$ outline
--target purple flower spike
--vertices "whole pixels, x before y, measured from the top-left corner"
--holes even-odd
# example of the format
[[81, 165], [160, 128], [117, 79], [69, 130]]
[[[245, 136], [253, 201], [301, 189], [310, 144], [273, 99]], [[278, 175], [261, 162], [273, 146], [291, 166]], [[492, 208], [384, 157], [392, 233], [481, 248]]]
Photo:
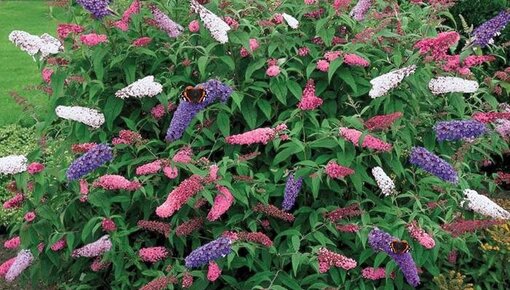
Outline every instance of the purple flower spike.
[[458, 175], [454, 168], [444, 160], [422, 147], [414, 147], [410, 155], [409, 159], [410, 163], [416, 165], [426, 171], [446, 181], [454, 184], [458, 182]]
[[375, 228], [369, 233], [368, 237], [368, 241], [371, 247], [376, 251], [383, 251], [387, 253], [396, 263], [400, 268], [406, 280], [411, 286], [415, 287], [420, 284], [420, 278], [419, 278], [416, 265], [410, 253], [393, 253], [390, 247], [391, 242], [398, 239], [383, 231], [377, 228]]
[[207, 264], [211, 261], [224, 257], [231, 252], [231, 240], [225, 237], [221, 237], [200, 247], [191, 252], [185, 259], [185, 266], [188, 268], [197, 268]]
[[364, 20], [366, 15], [372, 4], [372, 0], [359, 0], [350, 13], [350, 16], [357, 21], [362, 21]]
[[200, 85], [205, 89], [207, 95], [204, 102], [197, 104], [185, 101], [181, 101], [175, 111], [166, 135], [165, 140], [171, 142], [181, 138], [184, 132], [195, 116], [199, 112], [215, 101], [226, 102], [232, 93], [232, 89], [227, 85], [217, 80], [210, 80]]
[[442, 141], [452, 141], [459, 140], [465, 138], [473, 138], [478, 137], [486, 133], [487, 129], [484, 124], [475, 120], [463, 120], [461, 121], [456, 120], [452, 121], [445, 121], [437, 122], [434, 128], [436, 134], [437, 140]]
[[78, 179], [87, 174], [93, 171], [107, 162], [113, 159], [112, 149], [108, 146], [104, 144], [98, 144], [92, 148], [80, 157], [74, 161], [69, 167], [66, 174], [69, 181], [73, 181]]
[[302, 185], [303, 179], [302, 177], [295, 179], [294, 175], [290, 174], [287, 179], [284, 194], [284, 199], [282, 205], [282, 209], [286, 211], [287, 211], [291, 210], [294, 205], [296, 201], [297, 196], [300, 190]]
[[111, 12], [108, 6], [109, 6], [110, 0], [76, 0], [76, 2], [91, 13], [95, 18], [100, 19], [110, 14], [111, 14]]
[[169, 37], [174, 38], [179, 37], [177, 36], [181, 35], [184, 30], [182, 26], [175, 22], [171, 19], [164, 13], [155, 6], [151, 4], [150, 8], [153, 15], [155, 21], [158, 27], [159, 28], [167, 33]]
[[473, 32], [474, 39], [473, 44], [482, 47], [484, 47], [492, 43], [494, 37], [510, 22], [510, 11], [501, 11], [497, 16], [487, 21], [475, 29]]

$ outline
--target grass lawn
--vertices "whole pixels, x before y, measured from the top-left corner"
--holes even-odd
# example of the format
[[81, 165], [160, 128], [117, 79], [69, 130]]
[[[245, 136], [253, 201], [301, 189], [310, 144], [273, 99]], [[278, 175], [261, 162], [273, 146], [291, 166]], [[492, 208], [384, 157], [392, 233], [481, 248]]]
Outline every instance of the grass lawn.
[[9, 93], [15, 91], [25, 98], [28, 102], [35, 106], [35, 112], [45, 107], [48, 100], [48, 96], [37, 90], [27, 90], [27, 86], [38, 85], [42, 82], [41, 76], [36, 64], [30, 56], [12, 44], [8, 39], [9, 33], [13, 30], [23, 30], [36, 35], [40, 35], [45, 32], [55, 36], [56, 34], [56, 21], [50, 18], [49, 12], [50, 10], [45, 1], [40, 0], [38, 1], [0, 1], [0, 58], [1, 62], [0, 71], [0, 126], [16, 122], [23, 118], [31, 118], [32, 112], [23, 112], [22, 108], [13, 100]]

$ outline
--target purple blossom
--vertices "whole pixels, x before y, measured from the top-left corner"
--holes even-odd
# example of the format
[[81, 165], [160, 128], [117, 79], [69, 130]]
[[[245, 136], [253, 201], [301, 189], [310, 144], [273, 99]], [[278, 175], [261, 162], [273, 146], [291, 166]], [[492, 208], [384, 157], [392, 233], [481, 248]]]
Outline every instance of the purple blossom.
[[367, 13], [371, 6], [372, 5], [371, 0], [359, 0], [355, 6], [354, 6], [349, 15], [354, 19], [357, 21], [363, 21]]
[[286, 211], [287, 211], [291, 210], [294, 205], [296, 201], [297, 196], [301, 188], [303, 179], [304, 178], [300, 177], [296, 179], [293, 174], [290, 174], [287, 179], [284, 194], [284, 199], [282, 205], [282, 209]]
[[448, 182], [453, 183], [458, 183], [458, 177], [457, 173], [453, 167], [445, 161], [436, 155], [430, 152], [426, 149], [422, 147], [414, 147], [410, 155], [409, 159], [410, 163], [416, 165], [426, 171]]
[[182, 26], [175, 22], [171, 19], [164, 13], [155, 6], [151, 4], [150, 8], [156, 23], [159, 28], [167, 33], [169, 37], [173, 38], [177, 37], [182, 33], [184, 29]]
[[33, 261], [34, 258], [30, 250], [26, 249], [21, 249], [18, 253], [13, 263], [5, 275], [5, 280], [9, 282], [13, 281], [16, 278], [26, 269], [30, 266]]
[[481, 47], [484, 47], [492, 43], [492, 38], [498, 34], [510, 21], [510, 11], [501, 11], [497, 16], [487, 21], [475, 29], [473, 32], [474, 39], [473, 43]]
[[376, 251], [383, 251], [387, 253], [396, 263], [400, 268], [406, 280], [411, 286], [415, 287], [420, 284], [420, 278], [419, 278], [416, 265], [410, 253], [409, 252], [405, 253], [398, 254], [391, 251], [390, 244], [393, 241], [398, 239], [383, 231], [377, 228], [375, 228], [369, 233], [368, 237], [368, 241], [371, 247]]
[[77, 3], [87, 10], [95, 17], [98, 19], [102, 19], [103, 17], [108, 15], [111, 14], [111, 13], [108, 6], [111, 1], [109, 0], [76, 0]]
[[108, 145], [102, 144], [98, 144], [92, 148], [80, 157], [74, 161], [69, 167], [66, 174], [69, 181], [74, 181], [91, 172], [104, 164], [109, 161], [113, 159], [113, 155], [112, 150]]
[[196, 114], [215, 101], [226, 102], [229, 97], [232, 93], [232, 89], [227, 85], [217, 80], [210, 80], [200, 85], [205, 89], [207, 95], [204, 102], [196, 104], [185, 101], [180, 102], [172, 118], [169, 128], [168, 128], [165, 140], [171, 142], [180, 138]]
[[478, 137], [486, 133], [487, 129], [485, 125], [479, 121], [473, 120], [456, 120], [452, 121], [445, 121], [437, 122], [434, 127], [435, 133], [436, 131], [436, 136], [439, 141], [452, 141], [459, 140], [465, 138], [473, 138]]
[[90, 243], [80, 248], [73, 251], [72, 253], [72, 257], [97, 257], [110, 250], [112, 246], [109, 235], [105, 235], [96, 241], [92, 243]]
[[188, 268], [195, 268], [200, 267], [207, 264], [211, 261], [224, 257], [231, 252], [231, 240], [225, 237], [221, 237], [200, 247], [191, 252], [185, 259], [185, 266]]

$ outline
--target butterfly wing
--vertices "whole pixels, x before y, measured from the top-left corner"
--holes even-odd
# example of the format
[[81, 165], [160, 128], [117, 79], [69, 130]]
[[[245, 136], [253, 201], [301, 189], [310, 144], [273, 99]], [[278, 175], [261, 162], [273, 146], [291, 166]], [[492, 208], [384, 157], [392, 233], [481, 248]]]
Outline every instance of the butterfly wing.
[[202, 103], [205, 99], [206, 98], [206, 94], [205, 90], [201, 87], [193, 88], [195, 87], [189, 86], [183, 91], [183, 92], [182, 96], [185, 101], [196, 104]]
[[410, 247], [407, 241], [404, 240], [400, 241], [395, 240], [390, 243], [390, 247], [393, 253], [400, 254], [405, 253], [409, 251]]

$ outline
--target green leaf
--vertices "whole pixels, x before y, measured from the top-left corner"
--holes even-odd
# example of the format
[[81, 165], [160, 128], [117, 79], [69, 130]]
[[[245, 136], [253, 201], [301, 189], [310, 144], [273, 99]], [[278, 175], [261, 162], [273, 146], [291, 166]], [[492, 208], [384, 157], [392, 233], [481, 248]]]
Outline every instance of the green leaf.
[[208, 56], [200, 56], [197, 62], [198, 68], [201, 78], [201, 79], [205, 79], [207, 77], [206, 73], [206, 69], [208, 62]]
[[230, 120], [228, 115], [224, 112], [220, 112], [217, 117], [217, 123], [221, 133], [225, 137], [230, 135]]
[[287, 95], [287, 88], [286, 84], [284, 80], [279, 78], [272, 78], [270, 81], [270, 89], [280, 102], [285, 105], [287, 104], [287, 99], [286, 101]]
[[352, 88], [354, 94], [356, 95], [358, 90], [357, 91], [357, 86], [355, 81], [350, 71], [346, 68], [340, 68], [338, 76]]
[[343, 63], [343, 59], [341, 58], [337, 58], [332, 62], [330, 63], [328, 71], [328, 83], [330, 83], [333, 76], [337, 70]]
[[104, 108], [103, 114], [105, 115], [105, 119], [107, 124], [107, 128], [111, 131], [113, 129], [113, 125], [115, 120], [119, 115], [121, 112], [123, 108], [124, 102], [123, 100], [117, 97], [113, 96], [109, 96]]
[[264, 66], [266, 62], [265, 59], [262, 58], [254, 62], [251, 62], [248, 66], [245, 73], [245, 82], [251, 80], [251, 77], [254, 72]]
[[295, 96], [297, 100], [300, 100], [302, 96], [302, 89], [301, 87], [296, 81], [292, 80], [287, 80], [286, 83], [287, 87], [291, 93]]

